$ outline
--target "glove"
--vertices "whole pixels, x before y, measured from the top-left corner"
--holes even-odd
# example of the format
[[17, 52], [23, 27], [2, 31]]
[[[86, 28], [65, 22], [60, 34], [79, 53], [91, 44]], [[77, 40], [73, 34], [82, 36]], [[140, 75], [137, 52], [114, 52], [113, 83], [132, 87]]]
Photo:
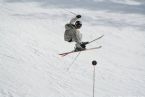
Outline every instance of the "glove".
[[83, 42], [79, 45], [83, 48], [86, 48], [86, 44], [90, 43], [88, 42]]
[[86, 48], [86, 45], [82, 44], [80, 45], [82, 48]]
[[80, 18], [81, 18], [81, 15], [78, 15], [75, 17]]

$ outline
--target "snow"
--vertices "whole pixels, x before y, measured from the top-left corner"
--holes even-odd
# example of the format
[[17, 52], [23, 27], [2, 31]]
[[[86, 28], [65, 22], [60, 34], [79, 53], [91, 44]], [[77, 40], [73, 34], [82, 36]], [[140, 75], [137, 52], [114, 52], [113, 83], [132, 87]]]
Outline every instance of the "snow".
[[[50, 7], [44, 7], [40, 6], [38, 2], [15, 2], [11, 3], [1, 1], [0, 6], [0, 97], [92, 97], [92, 91], [93, 67], [90, 63], [95, 59], [98, 63], [96, 67], [95, 97], [145, 97], [145, 49], [144, 51], [145, 43], [145, 14], [133, 13], [131, 12], [125, 13], [103, 10], [92, 10], [79, 8], [73, 9], [54, 8]], [[69, 22], [69, 19], [74, 16], [66, 10], [78, 13], [82, 15], [83, 26], [81, 30], [83, 34], [83, 41], [89, 41], [104, 34], [105, 36], [101, 39], [87, 46], [88, 48], [90, 47], [102, 45], [104, 47], [97, 50], [82, 52], [78, 58], [72, 66], [68, 72], [67, 69], [77, 54], [72, 54], [62, 58], [58, 54], [63, 52], [70, 51], [74, 48], [74, 43], [68, 43], [63, 40], [64, 28], [65, 23]], [[131, 0], [124, 0], [121, 2], [125, 2], [132, 4]]]

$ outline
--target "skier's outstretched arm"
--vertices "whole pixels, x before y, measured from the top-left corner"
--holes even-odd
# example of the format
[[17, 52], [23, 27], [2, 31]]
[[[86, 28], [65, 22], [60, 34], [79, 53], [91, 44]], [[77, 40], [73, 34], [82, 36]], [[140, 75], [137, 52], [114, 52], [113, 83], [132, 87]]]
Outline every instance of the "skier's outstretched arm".
[[77, 15], [77, 16], [73, 18], [70, 20], [70, 24], [74, 24], [80, 17], [81, 19], [81, 15]]

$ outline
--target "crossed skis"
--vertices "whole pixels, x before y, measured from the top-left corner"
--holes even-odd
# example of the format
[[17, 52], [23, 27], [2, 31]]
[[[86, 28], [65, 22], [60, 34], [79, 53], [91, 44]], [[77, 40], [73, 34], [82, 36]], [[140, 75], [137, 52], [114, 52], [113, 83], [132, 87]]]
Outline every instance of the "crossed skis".
[[[60, 55], [63, 57], [67, 55], [72, 53], [85, 51], [97, 49], [101, 48], [103, 46], [99, 46], [97, 47], [89, 48], [84, 50], [78, 51], [73, 51], [75, 50], [72, 51], [59, 54]], [[104, 36], [103, 34], [102, 36], [98, 37], [93, 40], [87, 43], [89, 44], [97, 40], [98, 40]]]

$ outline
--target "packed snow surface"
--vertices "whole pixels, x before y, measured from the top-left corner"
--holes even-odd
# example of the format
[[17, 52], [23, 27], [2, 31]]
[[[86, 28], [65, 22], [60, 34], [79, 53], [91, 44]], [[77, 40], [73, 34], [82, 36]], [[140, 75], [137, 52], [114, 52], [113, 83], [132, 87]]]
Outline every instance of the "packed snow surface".
[[[93, 73], [93, 67], [91, 63], [95, 59], [98, 63], [96, 67], [95, 92], [96, 97], [145, 97], [145, 27], [145, 8], [144, 12], [140, 9], [135, 8], [134, 11], [130, 11], [133, 7], [143, 4], [137, 1], [125, 0], [117, 0], [119, 1], [112, 0], [113, 3], [108, 3], [115, 7], [118, 7], [112, 4], [123, 4], [127, 7], [123, 9], [119, 6], [120, 10], [116, 11], [111, 9], [100, 8], [96, 9], [75, 8], [60, 7], [48, 6], [43, 6], [42, 2], [8, 2], [9, 0], [7, 2], [1, 1], [0, 6], [0, 97], [92, 97]], [[57, 54], [73, 50], [75, 43], [69, 43], [64, 41], [64, 26], [74, 16], [71, 12], [77, 13], [82, 15], [82, 19], [83, 25], [81, 31], [83, 35], [83, 41], [90, 41], [95, 38], [104, 35], [104, 37], [97, 41], [91, 44], [87, 45], [87, 48], [103, 45], [101, 49], [83, 52], [82, 51], [80, 55], [68, 71], [67, 69], [77, 55], [78, 53], [71, 54], [65, 57], [62, 57]], [[95, 0], [92, 2], [101, 3], [108, 1], [102, 0]], [[137, 10], [141, 10], [140, 12]]]

